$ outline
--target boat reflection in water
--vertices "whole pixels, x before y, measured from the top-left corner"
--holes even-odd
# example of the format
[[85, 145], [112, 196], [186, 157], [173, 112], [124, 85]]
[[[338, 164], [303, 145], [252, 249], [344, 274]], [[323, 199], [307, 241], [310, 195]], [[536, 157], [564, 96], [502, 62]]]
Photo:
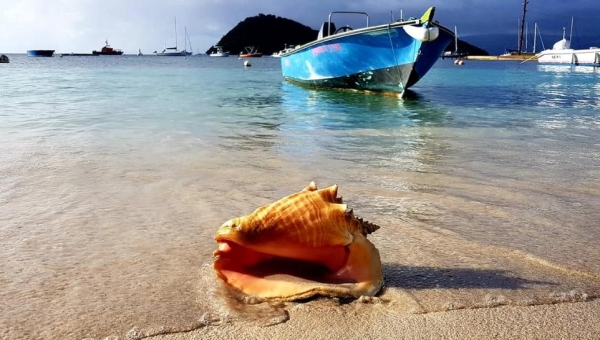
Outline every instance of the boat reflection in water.
[[[440, 143], [437, 137], [438, 128], [446, 123], [446, 113], [425, 98], [410, 90], [405, 93], [407, 99], [403, 99], [377, 95], [367, 95], [363, 92], [312, 89], [284, 82], [282, 88], [282, 108], [286, 120], [278, 127], [281, 131], [280, 136], [286, 140], [280, 147], [282, 152], [294, 158], [301, 159], [316, 168], [357, 166], [388, 171], [429, 172], [438, 167], [440, 161], [446, 154], [447, 143]], [[400, 182], [394, 183], [385, 183], [386, 186], [403, 186]], [[324, 159], [328, 160], [327, 164], [322, 164]]]
[[560, 73], [572, 73], [570, 72], [579, 73], [595, 73], [600, 72], [600, 67], [581, 66], [569, 65], [571, 66], [555, 65], [538, 65], [537, 68], [538, 70], [543, 72]]
[[[362, 91], [331, 89], [317, 89], [293, 83], [284, 82], [282, 85], [284, 110], [293, 111], [295, 115], [304, 113], [310, 115], [315, 112], [319, 114], [313, 117], [320, 119], [319, 125], [329, 126], [328, 122], [332, 123], [331, 127], [344, 128], [389, 128], [401, 126], [411, 126], [443, 124], [445, 117], [444, 112], [422, 96], [411, 90], [406, 90], [402, 99], [398, 96], [387, 96], [380, 93], [366, 94]], [[311, 117], [304, 117], [309, 121]]]

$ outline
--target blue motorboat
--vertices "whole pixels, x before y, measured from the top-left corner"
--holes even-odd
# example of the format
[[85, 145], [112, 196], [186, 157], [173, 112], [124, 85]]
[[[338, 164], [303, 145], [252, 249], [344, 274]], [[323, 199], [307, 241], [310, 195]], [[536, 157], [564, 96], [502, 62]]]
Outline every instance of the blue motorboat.
[[[332, 12], [327, 22], [322, 25], [316, 40], [284, 52], [281, 56], [281, 61], [283, 77], [289, 81], [319, 87], [327, 87], [401, 93], [418, 82], [432, 67], [443, 53], [446, 48], [454, 39], [454, 32], [433, 21], [435, 7], [430, 7], [420, 19], [403, 20], [375, 26], [369, 26], [369, 15], [364, 12]], [[366, 16], [367, 23], [366, 27], [355, 29], [345, 26], [337, 29], [331, 17], [336, 14], [357, 14]]]
[[55, 51], [56, 50], [28, 50], [27, 52], [28, 56], [33, 57], [52, 57]]

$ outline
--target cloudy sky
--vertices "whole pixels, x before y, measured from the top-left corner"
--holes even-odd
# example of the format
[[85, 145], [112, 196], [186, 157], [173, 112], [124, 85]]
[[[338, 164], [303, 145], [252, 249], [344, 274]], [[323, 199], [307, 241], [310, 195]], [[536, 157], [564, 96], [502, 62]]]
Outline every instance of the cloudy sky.
[[[397, 20], [402, 9], [405, 17], [418, 17], [430, 6], [437, 6], [436, 19], [451, 29], [458, 25], [459, 36], [468, 41], [468, 35], [481, 34], [512, 33], [517, 34], [517, 26], [522, 10], [522, 0], [432, 0], [426, 1], [402, 0], [187, 0], [0, 0], [0, 53], [23, 53], [29, 49], [53, 49], [59, 52], [90, 52], [103, 46], [106, 37], [113, 47], [122, 49], [127, 53], [135, 53], [139, 48], [145, 53], [163, 49], [165, 44], [172, 45], [175, 39], [174, 17], [177, 21], [180, 47], [183, 43], [183, 31], [186, 26], [194, 51], [204, 52], [238, 23], [247, 17], [265, 13], [288, 18], [317, 29], [331, 11], [338, 10], [366, 11], [370, 14], [372, 23], [389, 22], [391, 10]], [[529, 0], [527, 19], [531, 26], [537, 22], [542, 32], [559, 34], [564, 26], [569, 26], [571, 15], [575, 18], [576, 31], [600, 36], [600, 0]]]

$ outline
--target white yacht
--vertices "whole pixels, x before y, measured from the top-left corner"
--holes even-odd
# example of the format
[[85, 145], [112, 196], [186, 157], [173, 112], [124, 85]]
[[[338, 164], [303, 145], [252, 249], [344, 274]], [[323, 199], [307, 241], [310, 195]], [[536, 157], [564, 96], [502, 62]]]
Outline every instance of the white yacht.
[[552, 48], [544, 50], [536, 55], [537, 57], [538, 63], [545, 64], [559, 64], [582, 65], [600, 66], [600, 47], [591, 47], [588, 49], [572, 49], [570, 39], [566, 39], [565, 33], [567, 29], [563, 28], [563, 38], [554, 44]]

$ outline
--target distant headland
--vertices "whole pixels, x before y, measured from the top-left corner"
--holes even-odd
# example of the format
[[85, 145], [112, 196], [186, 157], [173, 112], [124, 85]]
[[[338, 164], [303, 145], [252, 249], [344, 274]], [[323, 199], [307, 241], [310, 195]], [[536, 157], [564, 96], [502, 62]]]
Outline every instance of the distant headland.
[[[265, 55], [268, 55], [281, 50], [287, 45], [300, 45], [316, 39], [318, 31], [292, 20], [268, 14], [266, 15], [261, 13], [257, 16], [247, 18], [239, 23], [219, 40], [215, 45], [220, 46], [226, 51], [236, 55], [241, 52], [248, 46], [254, 46], [257, 50]], [[213, 46], [206, 51], [207, 54], [216, 52], [216, 48]]]
[[[300, 45], [305, 44], [316, 39], [318, 31], [293, 20], [269, 14], [260, 13], [258, 16], [248, 17], [239, 23], [222, 37], [217, 43], [206, 51], [206, 55], [217, 51], [216, 46], [221, 46], [223, 51], [227, 51], [235, 55], [245, 50], [245, 47], [253, 46], [264, 55], [269, 55], [279, 51], [290, 45]], [[487, 51], [459, 39], [458, 38], [457, 51], [462, 54], [473, 55], [490, 55]], [[447, 49], [447, 51], [454, 52], [455, 47], [452, 43]]]

